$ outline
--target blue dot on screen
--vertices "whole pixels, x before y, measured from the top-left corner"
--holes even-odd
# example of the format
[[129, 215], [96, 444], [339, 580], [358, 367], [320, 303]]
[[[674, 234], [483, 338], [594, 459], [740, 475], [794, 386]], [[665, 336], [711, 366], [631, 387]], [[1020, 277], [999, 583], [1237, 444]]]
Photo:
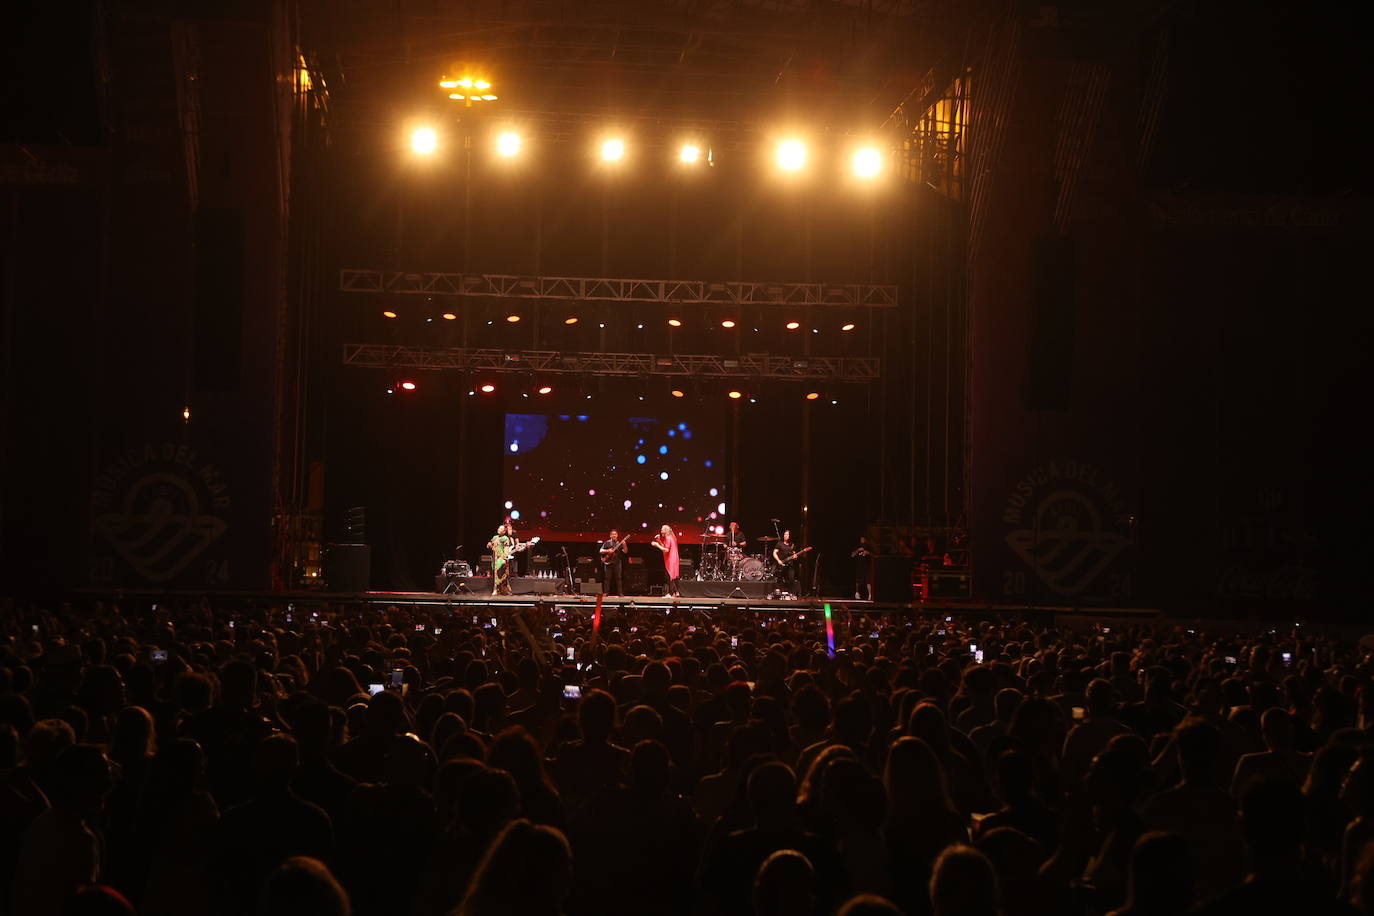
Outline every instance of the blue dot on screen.
[[667, 433], [669, 437], [675, 436], [677, 431], [674, 429], [668, 429]]
[[668, 447], [665, 445], [659, 447], [659, 455], [666, 455], [668, 452]]
[[668, 472], [664, 471], [659, 474], [660, 480], [668, 480], [669, 476]]
[[693, 434], [690, 430], [683, 432], [683, 438], [687, 439], [691, 439]]
[[641, 465], [646, 464], [646, 458], [643, 454], [636, 456], [636, 462]]
[[708, 459], [704, 462], [704, 466], [708, 468], [712, 467], [713, 463], [710, 459]]
[[687, 430], [687, 426], [684, 422], [679, 423], [677, 428], [680, 430], [685, 431]]

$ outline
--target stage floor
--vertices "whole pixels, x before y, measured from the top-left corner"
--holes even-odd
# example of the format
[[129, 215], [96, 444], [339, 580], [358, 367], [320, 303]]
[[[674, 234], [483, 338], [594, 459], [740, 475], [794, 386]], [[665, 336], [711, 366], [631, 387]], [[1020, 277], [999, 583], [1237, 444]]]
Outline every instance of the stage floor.
[[[757, 600], [765, 598], [776, 589], [776, 583], [768, 581], [728, 580], [681, 580], [679, 584], [681, 598], [733, 598]], [[559, 594], [567, 586], [563, 578], [531, 577], [513, 577], [510, 581], [511, 593], [517, 596], [547, 596]], [[490, 577], [452, 577], [438, 576], [435, 580], [435, 592], [442, 594], [491, 594], [492, 581]], [[595, 596], [602, 586], [596, 582], [582, 582], [579, 586], [582, 593]], [[641, 596], [647, 598], [664, 598], [659, 587], [659, 593]], [[626, 595], [625, 597], [642, 597], [637, 595]]]

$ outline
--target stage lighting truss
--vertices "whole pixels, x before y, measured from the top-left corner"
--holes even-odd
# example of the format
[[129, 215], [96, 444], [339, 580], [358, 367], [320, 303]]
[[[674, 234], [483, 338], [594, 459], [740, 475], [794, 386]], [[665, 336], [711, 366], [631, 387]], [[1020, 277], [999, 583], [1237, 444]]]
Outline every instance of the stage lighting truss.
[[345, 269], [340, 271], [340, 290], [344, 292], [409, 294], [489, 298], [725, 305], [730, 306], [791, 306], [889, 308], [898, 305], [897, 285], [775, 282], [676, 280], [530, 276]]
[[512, 350], [488, 348], [445, 348], [384, 344], [344, 344], [343, 361], [346, 365], [367, 368], [458, 371], [486, 377], [493, 373], [534, 373], [541, 377], [570, 374], [601, 377], [638, 377], [715, 379], [743, 382], [751, 380], [851, 383], [871, 382], [879, 378], [880, 360], [872, 357], [808, 357], [804, 360], [765, 354], [730, 356], [708, 354], [574, 353], [543, 350]]

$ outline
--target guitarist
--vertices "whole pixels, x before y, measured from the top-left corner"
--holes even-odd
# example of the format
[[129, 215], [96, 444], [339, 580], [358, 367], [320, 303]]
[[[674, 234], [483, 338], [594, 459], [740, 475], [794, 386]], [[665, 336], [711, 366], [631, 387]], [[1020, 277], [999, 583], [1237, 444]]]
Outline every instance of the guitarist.
[[781, 539], [773, 549], [773, 557], [778, 565], [777, 570], [778, 580], [783, 590], [792, 595], [798, 595], [796, 571], [796, 562], [807, 549], [798, 551], [791, 538], [791, 530], [784, 530]]
[[600, 553], [604, 568], [603, 585], [603, 593], [612, 596], [622, 596], [623, 590], [622, 563], [627, 550], [628, 533], [622, 540], [617, 529], [610, 529], [609, 538], [600, 546]]

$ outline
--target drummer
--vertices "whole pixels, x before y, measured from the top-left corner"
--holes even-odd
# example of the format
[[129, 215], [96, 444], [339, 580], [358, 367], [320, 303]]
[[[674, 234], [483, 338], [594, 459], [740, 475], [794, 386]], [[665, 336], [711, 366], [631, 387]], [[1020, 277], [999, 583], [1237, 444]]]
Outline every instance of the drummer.
[[727, 549], [736, 548], [742, 548], [748, 542], [737, 521], [730, 521], [726, 535], [726, 545]]

